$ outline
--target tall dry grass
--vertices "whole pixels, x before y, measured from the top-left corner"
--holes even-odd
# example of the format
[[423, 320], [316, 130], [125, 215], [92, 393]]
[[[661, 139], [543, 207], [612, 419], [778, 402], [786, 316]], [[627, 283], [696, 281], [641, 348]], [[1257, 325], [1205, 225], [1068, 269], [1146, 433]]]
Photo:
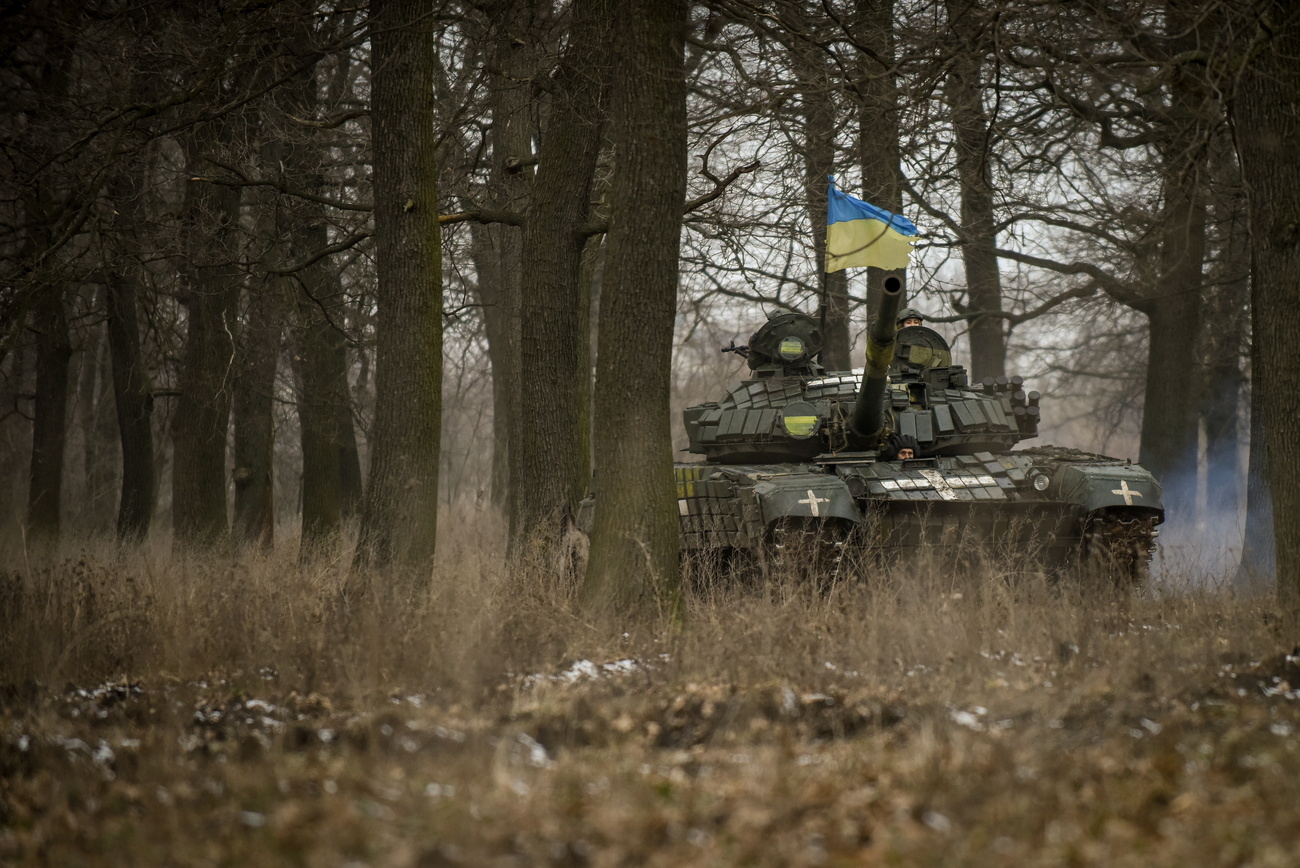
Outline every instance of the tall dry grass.
[[371, 582], [372, 592], [338, 609], [349, 566], [345, 545], [302, 564], [290, 539], [270, 554], [176, 554], [161, 544], [129, 553], [104, 544], [73, 545], [44, 567], [9, 556], [0, 594], [0, 861], [37, 864], [730, 865], [852, 864], [1085, 865], [1289, 864], [1300, 838], [1299, 672], [1265, 602], [1207, 589], [1119, 591], [1096, 578], [1054, 582], [995, 561], [961, 571], [924, 559], [817, 587], [785, 573], [766, 581], [704, 570], [689, 577], [685, 620], [633, 624], [591, 619], [577, 604], [573, 572], [540, 557], [507, 564], [492, 517], [465, 511], [444, 518], [437, 563], [427, 584]]
[[81, 683], [105, 678], [167, 675], [184, 678], [212, 672], [277, 671], [279, 682], [295, 689], [329, 689], [361, 696], [397, 683], [472, 693], [487, 683], [562, 648], [581, 619], [555, 571], [525, 563], [506, 569], [498, 523], [486, 511], [462, 520], [444, 518], [438, 563], [430, 576], [397, 580], [383, 573], [365, 577], [365, 592], [341, 603], [352, 566], [347, 540], [322, 547], [315, 558], [300, 561], [296, 540], [281, 540], [272, 552], [214, 550], [181, 552], [162, 539], [139, 548], [122, 548], [105, 539], [65, 543], [60, 558], [33, 564], [23, 551], [10, 551], [0, 567], [0, 617], [8, 627], [0, 638], [0, 682]]
[[764, 580], [697, 570], [689, 576], [685, 624], [663, 620], [635, 625], [592, 620], [576, 603], [574, 571], [542, 558], [506, 563], [500, 522], [489, 512], [454, 511], [442, 521], [438, 562], [427, 582], [371, 577], [367, 593], [339, 605], [351, 565], [344, 541], [303, 564], [292, 540], [283, 540], [272, 553], [175, 553], [165, 540], [134, 550], [92, 540], [67, 546], [60, 560], [37, 567], [11, 551], [0, 574], [0, 682], [54, 686], [120, 677], [196, 677], [205, 673], [273, 671], [284, 689], [336, 691], [359, 698], [398, 688], [436, 691], [468, 700], [521, 674], [559, 669], [576, 658], [646, 657], [686, 677], [744, 685], [785, 678], [809, 685], [834, 682], [845, 671], [858, 672], [860, 683], [903, 688], [917, 671], [944, 672], [955, 695], [975, 683], [1002, 654], [1037, 661], [1108, 660], [1107, 676], [1120, 686], [1136, 678], [1213, 667], [1225, 648], [1259, 656], [1284, 644], [1269, 625], [1269, 600], [1240, 599], [1223, 590], [1119, 590], [1096, 578], [1053, 581], [994, 563], [958, 571], [936, 560], [867, 568], [828, 587], [814, 587], [798, 576]]

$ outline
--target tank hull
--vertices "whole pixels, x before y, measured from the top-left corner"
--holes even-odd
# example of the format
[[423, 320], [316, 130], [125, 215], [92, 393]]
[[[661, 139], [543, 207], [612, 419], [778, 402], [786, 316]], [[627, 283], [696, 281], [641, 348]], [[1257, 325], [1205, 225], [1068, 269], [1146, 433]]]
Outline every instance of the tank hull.
[[905, 461], [882, 461], [842, 454], [798, 464], [734, 464], [686, 463], [675, 465], [681, 548], [686, 556], [743, 552], [765, 561], [786, 548], [791, 527], [830, 543], [855, 563], [866, 564], [923, 554], [950, 563], [970, 563], [991, 559], [1053, 574], [1103, 552], [1127, 580], [1141, 579], [1163, 512], [1160, 485], [1146, 469], [1122, 460], [1060, 448], [1046, 447], [996, 454], [989, 452]]

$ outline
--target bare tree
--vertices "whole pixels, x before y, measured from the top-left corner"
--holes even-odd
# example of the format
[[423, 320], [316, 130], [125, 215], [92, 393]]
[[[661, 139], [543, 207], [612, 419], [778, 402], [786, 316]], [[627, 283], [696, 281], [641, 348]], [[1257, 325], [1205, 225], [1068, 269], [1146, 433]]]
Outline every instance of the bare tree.
[[369, 485], [364, 498], [357, 565], [400, 565], [419, 571], [428, 569], [436, 543], [441, 399], [441, 258], [433, 109], [434, 48], [429, 13], [420, 0], [376, 0], [371, 6], [370, 33], [372, 49], [371, 125], [373, 145], [378, 318], [376, 401]]
[[520, 436], [512, 503], [512, 535], [515, 545], [532, 541], [554, 543], [568, 528], [589, 479], [589, 402], [591, 363], [586, 325], [590, 299], [584, 288], [582, 263], [594, 178], [604, 130], [610, 62], [611, 6], [606, 0], [577, 0], [567, 49], [552, 79], [552, 102], [539, 153], [540, 170], [533, 187], [522, 252], [528, 265], [523, 274], [521, 317], [521, 386], [533, 411], [514, 413]]
[[991, 88], [985, 82], [984, 64], [993, 51], [993, 36], [999, 20], [980, 0], [944, 0], [952, 48], [950, 66], [944, 86], [952, 126], [961, 201], [960, 241], [967, 288], [966, 300], [960, 312], [967, 316], [970, 329], [970, 367], [973, 378], [996, 377], [1005, 375], [1006, 338], [1004, 330], [1002, 289], [998, 258], [994, 201], [995, 191], [989, 165], [994, 134], [984, 103], [987, 95], [996, 94], [996, 81]]
[[605, 277], [602, 289], [594, 414], [596, 514], [582, 596], [590, 605], [628, 612], [660, 604], [675, 612], [680, 605], [677, 531], [668, 402], [682, 212], [686, 186], [686, 94], [683, 59], [687, 12], [685, 1], [638, 0], [625, 10], [619, 27], [611, 130], [615, 151]]
[[213, 184], [205, 174], [211, 168], [205, 157], [208, 142], [228, 143], [233, 135], [228, 117], [222, 117], [211, 127], [196, 127], [186, 136], [187, 180], [183, 235], [181, 303], [185, 306], [187, 328], [173, 431], [174, 453], [172, 499], [176, 543], [183, 545], [211, 545], [223, 539], [230, 529], [227, 508], [227, 440], [234, 383], [236, 313], [241, 283], [234, 246], [241, 199], [239, 188]]
[[[1296, 430], [1300, 414], [1300, 346], [1294, 337], [1300, 333], [1300, 243], [1294, 217], [1300, 210], [1300, 129], [1295, 120], [1300, 107], [1300, 68], [1294, 61], [1300, 54], [1300, 11], [1290, 4], [1265, 0], [1249, 7], [1250, 16], [1240, 39], [1240, 75], [1234, 107], [1238, 145], [1250, 208], [1252, 276], [1253, 387], [1266, 445], [1262, 453], [1267, 465], [1277, 562], [1278, 598], [1293, 635], [1300, 622], [1300, 431]], [[1251, 490], [1251, 520], [1258, 520], [1261, 504], [1254, 498], [1263, 492]]]

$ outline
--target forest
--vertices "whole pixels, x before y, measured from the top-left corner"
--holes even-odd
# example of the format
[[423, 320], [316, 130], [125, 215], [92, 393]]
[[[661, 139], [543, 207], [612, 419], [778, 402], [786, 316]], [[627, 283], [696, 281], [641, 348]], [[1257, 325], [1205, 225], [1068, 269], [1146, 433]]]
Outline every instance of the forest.
[[[1281, 0], [385, 0], [354, 4], [300, 0], [18, 0], [0, 17], [0, 643], [0, 857], [21, 863], [310, 864], [949, 864], [1284, 864], [1299, 840], [1300, 704], [1300, 10]], [[933, 562], [824, 590], [780, 582], [755, 589], [679, 570], [678, 507], [671, 466], [687, 445], [680, 414], [743, 375], [734, 348], [779, 307], [818, 317], [828, 371], [861, 369], [870, 312], [892, 277], [978, 380], [1020, 374], [1044, 395], [1039, 442], [1129, 458], [1161, 480], [1167, 515], [1148, 588], [1011, 583], [990, 565], [964, 578]], [[825, 271], [828, 176], [844, 191], [915, 222], [921, 232], [908, 268]], [[578, 532], [579, 503], [598, 491], [591, 534]]]

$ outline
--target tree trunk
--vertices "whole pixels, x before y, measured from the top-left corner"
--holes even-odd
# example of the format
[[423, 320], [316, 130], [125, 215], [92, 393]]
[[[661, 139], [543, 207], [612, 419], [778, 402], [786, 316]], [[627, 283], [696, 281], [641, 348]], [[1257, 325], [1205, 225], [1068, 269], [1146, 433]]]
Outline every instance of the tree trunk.
[[1144, 403], [1140, 462], [1161, 481], [1165, 489], [1165, 499], [1175, 510], [1184, 511], [1192, 504], [1195, 490], [1198, 424], [1196, 361], [1194, 336], [1200, 326], [1198, 291], [1154, 298], [1143, 304], [1149, 323], [1149, 342], [1146, 395]]
[[686, 93], [683, 58], [687, 5], [683, 0], [636, 0], [626, 6], [618, 27], [612, 131], [615, 159], [611, 217], [601, 305], [595, 405], [596, 513], [582, 598], [588, 605], [628, 614], [657, 605], [675, 615], [680, 612], [677, 526], [669, 404], [673, 328], [675, 318], [681, 219], [686, 179]]
[[1244, 501], [1239, 466], [1242, 421], [1241, 402], [1247, 386], [1242, 362], [1247, 340], [1250, 254], [1245, 195], [1241, 188], [1239, 171], [1227, 135], [1215, 135], [1212, 187], [1219, 191], [1213, 204], [1213, 224], [1218, 227], [1218, 249], [1205, 288], [1199, 354], [1204, 360], [1200, 408], [1206, 439], [1206, 469], [1207, 489], [1210, 494], [1210, 523], [1234, 527]]
[[996, 236], [993, 190], [988, 155], [993, 137], [983, 102], [982, 68], [992, 42], [988, 29], [997, 25], [980, 17], [976, 0], [945, 0], [951, 29], [958, 39], [945, 88], [950, 109], [961, 194], [961, 250], [967, 285], [965, 308], [969, 330], [971, 375], [974, 380], [1005, 375], [1006, 338], [1004, 318], [997, 315], [1003, 310]]
[[[863, 176], [862, 194], [865, 200], [894, 213], [902, 213], [902, 195], [898, 95], [895, 70], [894, 9], [894, 0], [857, 0], [854, 36], [858, 44], [863, 47], [858, 63], [859, 77], [852, 85], [858, 113], [858, 158]], [[870, 268], [867, 272], [867, 310], [875, 309], [886, 278], [895, 277], [906, 287], [906, 269], [888, 270]]]
[[[320, 203], [278, 196], [274, 198], [274, 246], [267, 252], [275, 271], [293, 270], [275, 281], [284, 297], [293, 297], [295, 305], [293, 368], [297, 384], [297, 401], [302, 459], [302, 527], [299, 558], [312, 557], [322, 544], [338, 536], [344, 515], [353, 511], [360, 496], [360, 477], [347, 376], [347, 348], [345, 296], [340, 278], [330, 257], [319, 257], [329, 243], [328, 219]], [[289, 189], [328, 197], [321, 167], [331, 159], [329, 142], [317, 128], [304, 131], [298, 119], [318, 116], [317, 67], [304, 67], [295, 72], [274, 94], [274, 104], [264, 112], [265, 142], [262, 153], [265, 171]], [[311, 34], [302, 27], [295, 33], [297, 56], [308, 56], [313, 51]], [[286, 67], [298, 59], [294, 57], [281, 61]]]
[[515, 423], [521, 426], [517, 481], [512, 492], [512, 545], [534, 542], [549, 546], [563, 538], [589, 480], [587, 387], [591, 372], [586, 310], [589, 299], [583, 288], [583, 251], [586, 240], [580, 230], [587, 219], [606, 108], [610, 0], [579, 0], [574, 5], [570, 42], [560, 66], [552, 80], [554, 99], [539, 155], [540, 171], [534, 184], [524, 240], [524, 270], [521, 315], [521, 388], [536, 411], [517, 413]]
[[[1268, 29], [1260, 28], [1261, 48], [1240, 76], [1236, 104], [1236, 119], [1243, 177], [1249, 197], [1253, 269], [1252, 273], [1253, 381], [1267, 445], [1267, 477], [1271, 485], [1277, 565], [1279, 603], [1287, 617], [1292, 635], [1300, 621], [1300, 390], [1294, 385], [1300, 381], [1300, 268], [1300, 237], [1295, 216], [1300, 213], [1300, 67], [1293, 59], [1300, 55], [1300, 21], [1287, 3], [1263, 2], [1258, 7], [1268, 19]], [[1250, 522], [1260, 505], [1252, 499]]]
[[[1140, 460], [1165, 486], [1166, 500], [1177, 510], [1194, 504], [1198, 453], [1200, 395], [1195, 337], [1201, 332], [1202, 273], [1206, 249], [1206, 206], [1203, 180], [1208, 158], [1202, 139], [1214, 115], [1207, 102], [1203, 74], [1189, 63], [1176, 66], [1172, 78], [1166, 126], [1160, 145], [1164, 175], [1163, 183], [1165, 206], [1161, 215], [1159, 271], [1152, 293], [1142, 309], [1148, 316], [1150, 332]], [[1196, 48], [1196, 30], [1171, 2], [1168, 30], [1173, 37], [1170, 53]]]
[[377, 309], [376, 407], [372, 433], [370, 482], [363, 504], [357, 566], [399, 564], [427, 575], [435, 549], [441, 405], [441, 251], [437, 204], [436, 138], [433, 120], [434, 50], [429, 12], [421, 0], [375, 0], [372, 5], [372, 134]]
[[108, 311], [108, 335], [112, 365], [113, 387], [122, 457], [122, 481], [116, 528], [118, 539], [124, 542], [141, 542], [147, 537], [152, 520], [157, 490], [152, 422], [153, 400], [151, 382], [143, 363], [137, 313], [137, 272], [122, 264], [111, 274], [106, 289], [106, 304]]
[[239, 350], [233, 402], [234, 462], [234, 533], [241, 542], [269, 551], [274, 541], [274, 494], [273, 471], [274, 440], [273, 409], [276, 373], [280, 352], [284, 308], [277, 279], [247, 293], [246, 317]]
[[[234, 242], [240, 202], [240, 190], [196, 179], [187, 182], [185, 232], [187, 256], [181, 300], [186, 305], [188, 325], [173, 425], [173, 511], [176, 543], [183, 545], [213, 545], [228, 535], [226, 458], [228, 432], [234, 383], [236, 376], [234, 334], [240, 285]], [[204, 131], [196, 130], [191, 136], [189, 157], [193, 175], [201, 174], [197, 143]]]
[[51, 287], [43, 287], [34, 312], [33, 327], [36, 334], [36, 388], [27, 518], [29, 543], [35, 551], [43, 555], [51, 555], [58, 545], [61, 517], [61, 489], [65, 451], [67, 401], [70, 360], [72, 352], [61, 292]]
[[[101, 328], [94, 326], [84, 332], [76, 399], [80, 417], [78, 425], [82, 433], [83, 472], [85, 487], [74, 522], [82, 532], [98, 536], [108, 534], [112, 528], [111, 499], [116, 490], [116, 434], [111, 420], [110, 367], [107, 342]], [[97, 309], [104, 298], [104, 292], [100, 289], [91, 304]]]
[[[486, 8], [495, 25], [495, 40], [490, 46], [492, 61], [487, 79], [488, 99], [494, 121], [490, 133], [492, 160], [487, 200], [491, 207], [522, 213], [527, 211], [533, 180], [533, 144], [538, 135], [535, 119], [539, 109], [531, 82], [539, 72], [533, 19], [544, 6], [528, 0], [495, 0]], [[521, 526], [520, 505], [514, 494], [526, 448], [520, 414], [527, 398], [522, 383], [522, 282], [526, 272], [523, 254], [524, 237], [521, 227], [497, 224], [485, 228], [493, 264], [479, 278], [493, 365], [495, 443], [505, 443], [504, 479], [494, 478], [494, 498], [509, 492], [506, 502], [512, 528]]]
[[828, 73], [826, 51], [814, 42], [817, 29], [805, 11], [802, 0], [785, 7], [784, 22], [793, 33], [789, 43], [790, 58], [800, 98], [802, 121], [805, 209], [812, 229], [814, 272], [820, 285], [820, 312], [824, 341], [821, 363], [831, 370], [847, 370], [851, 368], [847, 271], [825, 273], [828, 176], [834, 173], [836, 121], [832, 78]]
[[1243, 593], [1251, 595], [1273, 592], [1277, 587], [1277, 562], [1274, 529], [1273, 501], [1269, 481], [1267, 431], [1264, 422], [1263, 397], [1257, 379], [1252, 375], [1250, 387], [1250, 445], [1247, 475], [1246, 498], [1247, 509], [1241, 559], [1234, 581], [1234, 587]]
[[11, 524], [18, 525], [25, 517], [25, 507], [28, 485], [31, 429], [20, 409], [25, 394], [29, 394], [35, 390], [26, 380], [31, 367], [30, 359], [31, 349], [28, 341], [10, 343], [11, 348], [7, 355], [0, 358], [0, 532], [11, 530]]

